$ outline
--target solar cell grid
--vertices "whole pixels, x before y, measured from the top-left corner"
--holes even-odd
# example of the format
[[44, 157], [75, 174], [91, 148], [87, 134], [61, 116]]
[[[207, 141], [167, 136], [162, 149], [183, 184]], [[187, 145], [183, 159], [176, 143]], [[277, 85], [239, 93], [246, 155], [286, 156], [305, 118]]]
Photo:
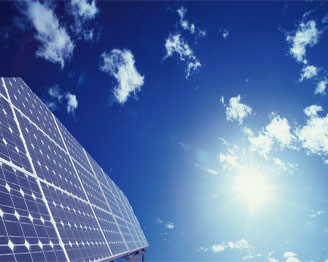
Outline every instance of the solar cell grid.
[[22, 173], [5, 164], [1, 164], [0, 169], [0, 255], [1, 261], [44, 261], [65, 260], [64, 252], [59, 244], [59, 240], [57, 236], [41, 194], [36, 181], [33, 177]]
[[23, 143], [19, 133], [18, 128], [13, 115], [12, 110], [8, 102], [2, 97], [0, 97], [0, 157], [12, 163], [17, 166], [23, 168], [31, 173], [31, 167], [29, 163]]
[[20, 78], [2, 78], [0, 82], [0, 261], [104, 261], [117, 256], [121, 256], [135, 250], [144, 248], [148, 246], [138, 222], [127, 199], [124, 194], [106, 174], [96, 162], [54, 116]]
[[63, 148], [63, 144], [56, 126], [52, 116], [52, 113], [30, 89], [24, 82], [21, 78], [4, 78], [5, 83], [12, 103], [18, 109], [49, 136], [58, 144]]
[[106, 203], [106, 201], [104, 197], [96, 179], [93, 174], [90, 173], [81, 166], [76, 162], [74, 160], [75, 164], [74, 165], [84, 187], [85, 191], [88, 196], [89, 200], [92, 204], [105, 210], [109, 210], [109, 208]]
[[6, 89], [5, 91], [4, 85], [1, 79], [0, 82], [0, 93], [3, 97], [7, 98]]
[[[92, 211], [88, 203], [77, 199], [59, 190], [57, 190], [50, 186], [42, 185], [42, 186], [51, 211], [57, 226], [59, 233], [67, 251], [69, 258], [74, 261], [94, 259], [99, 259], [111, 256], [110, 252], [103, 237]], [[97, 253], [92, 249], [95, 247], [97, 248]], [[88, 255], [84, 254], [87, 250]]]
[[78, 162], [86, 169], [90, 172], [92, 172], [87, 159], [85, 155], [82, 147], [76, 140], [67, 130], [62, 124], [61, 122], [56, 119], [59, 128], [68, 151], [72, 158], [73, 158]]
[[28, 119], [21, 114], [17, 112], [16, 115], [20, 124], [22, 132], [26, 142], [27, 147], [32, 159], [34, 167], [39, 178], [43, 179], [49, 183], [61, 188], [86, 200], [84, 193], [70, 161], [69, 156], [31, 123]]

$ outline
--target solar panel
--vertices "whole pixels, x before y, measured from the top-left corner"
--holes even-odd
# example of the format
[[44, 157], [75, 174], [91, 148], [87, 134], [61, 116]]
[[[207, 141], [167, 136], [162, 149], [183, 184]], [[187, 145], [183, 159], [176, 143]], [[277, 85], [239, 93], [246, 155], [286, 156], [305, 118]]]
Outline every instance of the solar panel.
[[129, 256], [145, 249], [148, 244], [126, 196], [34, 93], [29, 88], [21, 78], [1, 78], [0, 85], [0, 261], [109, 261], [119, 257]]

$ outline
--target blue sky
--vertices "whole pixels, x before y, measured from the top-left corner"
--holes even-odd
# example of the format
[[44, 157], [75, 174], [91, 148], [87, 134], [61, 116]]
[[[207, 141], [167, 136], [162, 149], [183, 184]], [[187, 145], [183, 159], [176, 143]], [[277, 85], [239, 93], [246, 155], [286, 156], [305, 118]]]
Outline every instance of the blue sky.
[[327, 43], [328, 7], [325, 2], [144, 2], [74, 1], [68, 2], [0, 2], [0, 68], [1, 76], [20, 76], [45, 103], [126, 194], [151, 246], [147, 250], [147, 261], [256, 261], [283, 262], [328, 261], [328, 179], [327, 175], [328, 155], [328, 107], [326, 96], [328, 81]]

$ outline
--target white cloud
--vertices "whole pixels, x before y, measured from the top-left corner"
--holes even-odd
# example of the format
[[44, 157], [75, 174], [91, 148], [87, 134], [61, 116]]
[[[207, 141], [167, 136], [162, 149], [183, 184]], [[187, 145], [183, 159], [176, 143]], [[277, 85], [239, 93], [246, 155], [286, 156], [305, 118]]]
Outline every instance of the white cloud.
[[274, 163], [278, 168], [278, 172], [287, 172], [291, 174], [293, 174], [295, 170], [298, 166], [297, 164], [293, 163], [286, 163], [280, 159], [278, 158], [272, 158], [272, 159]]
[[240, 240], [236, 242], [235, 243], [234, 248], [241, 249], [246, 249], [250, 248], [250, 246], [247, 240], [243, 239]]
[[309, 66], [304, 67], [302, 70], [301, 76], [299, 81], [301, 82], [306, 79], [310, 79], [316, 76], [317, 76], [318, 72], [318, 70], [315, 66], [311, 65], [307, 65]]
[[317, 117], [318, 115], [317, 113], [324, 110], [323, 109], [321, 106], [316, 105], [312, 105], [310, 106], [309, 106], [304, 109], [304, 113], [309, 117], [311, 118], [312, 117]]
[[266, 158], [271, 151], [274, 145], [275, 140], [279, 144], [281, 149], [283, 149], [286, 147], [296, 149], [294, 142], [296, 141], [296, 137], [292, 134], [290, 130], [291, 128], [286, 118], [281, 118], [279, 115], [271, 114], [272, 119], [270, 123], [263, 130], [259, 132], [258, 136], [254, 136], [252, 131], [245, 132], [251, 145], [250, 149], [253, 151], [256, 151], [261, 155]]
[[229, 102], [229, 106], [226, 107], [226, 118], [228, 121], [232, 121], [236, 120], [240, 122], [238, 123], [241, 125], [243, 121], [243, 119], [252, 114], [252, 108], [249, 106], [245, 104], [240, 103], [241, 98], [239, 94], [237, 97], [231, 97]]
[[175, 228], [176, 226], [173, 222], [167, 221], [169, 222], [165, 223], [165, 226], [166, 228], [171, 230]]
[[325, 117], [319, 117], [317, 112], [322, 111], [322, 107], [315, 105], [311, 106], [304, 109], [304, 111], [308, 117], [306, 125], [301, 128], [297, 128], [296, 133], [299, 140], [302, 144], [303, 148], [307, 149], [311, 153], [319, 155], [328, 155], [328, 115]]
[[264, 157], [268, 157], [267, 156], [270, 152], [273, 146], [273, 141], [271, 137], [269, 136], [267, 132], [263, 131], [261, 131], [257, 137], [252, 136], [248, 137], [248, 139], [251, 145], [250, 149], [253, 151], [257, 151], [258, 153]]
[[225, 249], [227, 247], [221, 244], [217, 245], [213, 245], [211, 246], [211, 250], [215, 253], [224, 251]]
[[209, 249], [208, 248], [200, 247], [195, 251], [200, 251], [207, 252]]
[[225, 39], [227, 39], [230, 33], [231, 32], [227, 29], [221, 29], [218, 31], [222, 33], [222, 37]]
[[27, 8], [26, 12], [24, 12], [29, 19], [32, 23], [36, 31], [35, 37], [41, 44], [37, 50], [36, 55], [45, 59], [53, 63], [59, 63], [63, 69], [66, 60], [70, 59], [73, 53], [74, 48], [74, 44], [64, 27], [60, 26], [58, 19], [54, 13], [53, 10], [37, 1], [27, 1]]
[[244, 239], [241, 239], [235, 242], [229, 241], [231, 242], [223, 242], [220, 244], [216, 244], [211, 246], [211, 250], [215, 253], [221, 252], [228, 248], [231, 249], [248, 250], [249, 250], [251, 246], [249, 245], [248, 241]]
[[75, 111], [78, 106], [78, 102], [76, 96], [77, 95], [74, 95], [69, 92], [65, 94], [65, 96], [67, 100], [67, 112], [69, 113], [73, 113], [73, 115]]
[[314, 94], [318, 94], [325, 95], [326, 85], [328, 84], [328, 80], [326, 79], [324, 80], [323, 80], [319, 82], [318, 81], [317, 88], [315, 90]]
[[161, 224], [163, 224], [165, 222], [159, 218], [156, 220], [156, 223]]
[[63, 96], [60, 89], [58, 85], [55, 85], [53, 86], [48, 89], [48, 93], [51, 98], [55, 98], [60, 104], [62, 97], [63, 99]]
[[173, 34], [175, 35], [170, 35], [166, 40], [165, 44], [166, 52], [164, 59], [173, 56], [174, 52], [178, 54], [181, 61], [185, 62], [187, 64], [186, 75], [186, 79], [188, 79], [192, 72], [192, 71], [196, 71], [197, 69], [201, 67], [201, 65], [199, 61], [195, 55], [194, 55], [193, 51], [180, 35], [181, 34]]
[[314, 212], [309, 216], [312, 218], [316, 218], [318, 216], [325, 214], [326, 212], [322, 210], [317, 210], [319, 211]]
[[71, 3], [70, 3], [74, 11], [73, 12], [75, 15], [80, 17], [84, 20], [89, 20], [94, 18], [98, 12], [98, 8], [96, 6], [96, 1], [94, 0], [90, 2], [89, 4], [87, 0], [71, 0]]
[[48, 89], [48, 92], [50, 99], [51, 97], [51, 101], [45, 101], [46, 106], [52, 111], [56, 111], [61, 103], [63, 102], [64, 97], [67, 103], [66, 107], [67, 113], [71, 113], [74, 115], [75, 110], [78, 106], [78, 102], [76, 96], [77, 95], [72, 94], [69, 92], [63, 93], [59, 86], [58, 85], [54, 85]]
[[202, 37], [206, 36], [206, 32], [205, 30], [201, 30], [197, 27], [196, 27], [194, 23], [188, 23], [190, 22], [186, 19], [185, 18], [186, 12], [187, 14], [187, 9], [183, 6], [181, 6], [177, 11], [180, 18], [179, 24], [183, 29], [188, 31], [192, 34], [198, 33], [197, 34], [198, 37]]
[[284, 258], [286, 258], [286, 262], [302, 262], [295, 256], [298, 254], [291, 252], [285, 252], [284, 254]]
[[289, 50], [292, 56], [299, 62], [307, 63], [306, 62], [305, 58], [306, 52], [306, 47], [309, 46], [313, 46], [318, 43], [318, 38], [320, 34], [320, 30], [319, 32], [316, 27], [316, 21], [312, 20], [306, 23], [302, 22], [299, 26], [295, 34], [296, 35], [289, 35], [287, 36], [287, 40], [291, 45], [290, 50]]
[[241, 166], [238, 163], [238, 157], [234, 155], [225, 155], [221, 153], [220, 153], [219, 157], [219, 161], [222, 166], [223, 169], [239, 168]]
[[136, 93], [141, 90], [141, 88], [144, 83], [144, 77], [139, 74], [135, 66], [135, 62], [134, 57], [130, 50], [124, 50], [114, 49], [109, 53], [104, 52], [100, 57], [103, 58], [103, 62], [100, 66], [100, 70], [109, 74], [113, 76], [118, 81], [118, 85], [114, 89], [114, 95], [116, 99], [120, 104], [124, 104], [127, 100], [131, 93], [136, 97]]
[[292, 143], [295, 138], [291, 133], [290, 130], [290, 126], [287, 119], [286, 118], [282, 118], [278, 115], [276, 115], [272, 113], [273, 119], [272, 119], [270, 124], [266, 126], [266, 130], [269, 136], [277, 140], [280, 144], [281, 148], [287, 147], [291, 147]]

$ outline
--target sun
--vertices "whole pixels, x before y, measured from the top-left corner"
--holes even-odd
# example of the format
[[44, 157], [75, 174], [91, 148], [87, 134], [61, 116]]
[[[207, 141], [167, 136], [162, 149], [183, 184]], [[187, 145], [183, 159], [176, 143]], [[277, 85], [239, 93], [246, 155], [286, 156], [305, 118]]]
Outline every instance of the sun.
[[242, 171], [236, 176], [234, 180], [233, 191], [237, 194], [237, 198], [245, 202], [252, 211], [260, 207], [262, 207], [269, 202], [272, 198], [272, 185], [271, 185], [267, 175], [261, 173], [255, 169], [247, 169]]

